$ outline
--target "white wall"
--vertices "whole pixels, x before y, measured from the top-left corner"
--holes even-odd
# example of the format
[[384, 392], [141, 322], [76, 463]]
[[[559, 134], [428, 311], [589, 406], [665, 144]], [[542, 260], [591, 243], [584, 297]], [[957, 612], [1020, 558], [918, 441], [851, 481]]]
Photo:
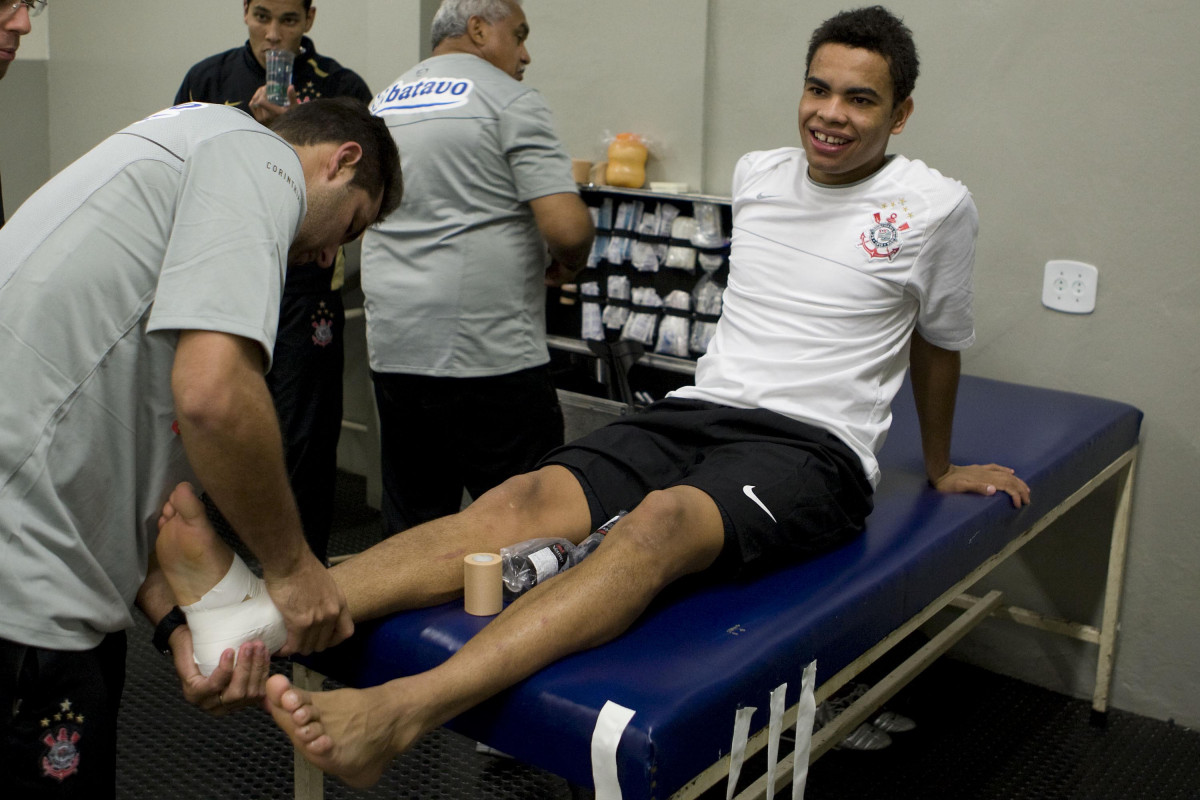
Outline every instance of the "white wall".
[[[56, 172], [106, 135], [139, 118], [171, 104], [187, 68], [208, 55], [240, 45], [247, 39], [240, 0], [191, 0], [186, 8], [157, 0], [108, 0], [56, 4], [49, 45], [55, 54], [50, 79], [52, 101], [50, 138], [52, 167]], [[362, 75], [372, 89], [379, 90], [398, 75], [402, 66], [418, 60], [422, 40], [419, 0], [316, 0], [317, 14], [311, 34], [318, 51], [332, 56]]]
[[47, 60], [49, 56], [49, 24], [52, 17], [52, 12], [49, 5], [43, 13], [31, 21], [31, 30], [29, 34], [24, 35], [21, 39], [18, 52], [22, 60]]
[[650, 3], [526, 0], [524, 6], [532, 31], [527, 44], [533, 59], [524, 78], [547, 98], [564, 144], [573, 157], [596, 161], [606, 160], [607, 139], [624, 130], [638, 133], [647, 139], [652, 156], [647, 165], [647, 180], [683, 181], [696, 191], [702, 183], [704, 159], [704, 105], [707, 17], [697, 0], [660, 0]]
[[[924, 160], [971, 186], [982, 217], [977, 266], [978, 342], [965, 358], [967, 372], [1115, 397], [1139, 405], [1147, 413], [1113, 701], [1115, 707], [1200, 727], [1200, 638], [1194, 634], [1200, 583], [1200, 434], [1191, 400], [1200, 395], [1200, 298], [1191, 191], [1200, 181], [1194, 131], [1200, 118], [1199, 4], [1185, 0], [1151, 0], [1135, 6], [1116, 0], [974, 0], [953, 5], [935, 0], [895, 0], [891, 4], [915, 30], [924, 70], [915, 92], [917, 113], [893, 148]], [[726, 194], [734, 161], [743, 151], [797, 143], [795, 116], [808, 34], [819, 21], [844, 5], [826, 0], [658, 0], [527, 0], [533, 61], [527, 80], [547, 95], [568, 148], [576, 156], [596, 159], [603, 131], [638, 130], [661, 145], [649, 170], [653, 177], [686, 181], [709, 193]], [[56, 3], [49, 38], [49, 153], [55, 170], [118, 127], [169, 102], [186, 68], [200, 57], [243, 41], [237, 0], [194, 0], [186, 14], [155, 0]], [[319, 0], [315, 43], [380, 87], [419, 56], [432, 0]], [[1040, 547], [1050, 563], [1025, 562], [1008, 571], [1019, 581], [1017, 595], [1049, 611], [1097, 616], [1098, 587], [1081, 575], [1104, 562], [1103, 533], [1091, 529], [1104, 509], [1094, 502], [1056, 525], [1063, 540]], [[969, 637], [962, 655], [1053, 688], [1086, 695], [1089, 647], [1014, 636], [1002, 622]], [[1101, 270], [1097, 312], [1076, 318], [1040, 307], [1041, 266], [1053, 257], [1088, 260]]]

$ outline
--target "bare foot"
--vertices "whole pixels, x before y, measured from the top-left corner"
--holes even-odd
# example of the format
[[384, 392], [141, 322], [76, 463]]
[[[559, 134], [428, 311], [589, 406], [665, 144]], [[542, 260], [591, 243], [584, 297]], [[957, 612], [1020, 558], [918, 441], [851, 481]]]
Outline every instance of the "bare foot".
[[179, 605], [190, 605], [198, 601], [226, 575], [233, 560], [233, 552], [217, 533], [208, 519], [204, 505], [188, 483], [180, 483], [171, 494], [158, 521], [159, 533], [156, 544], [157, 557]]
[[314, 765], [355, 788], [365, 788], [375, 784], [392, 758], [407, 749], [428, 729], [411, 719], [405, 720], [396, 699], [397, 680], [364, 690], [344, 689], [327, 692], [308, 692], [292, 687], [286, 676], [277, 674], [268, 679], [266, 705], [276, 723], [289, 737], [297, 751]]

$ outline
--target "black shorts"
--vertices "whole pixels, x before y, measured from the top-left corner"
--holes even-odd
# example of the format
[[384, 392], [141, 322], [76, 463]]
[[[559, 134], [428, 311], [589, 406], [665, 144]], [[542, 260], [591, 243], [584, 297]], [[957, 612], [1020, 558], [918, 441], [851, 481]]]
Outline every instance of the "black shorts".
[[680, 485], [694, 486], [709, 495], [719, 507], [725, 525], [725, 545], [717, 566], [721, 571], [736, 572], [806, 558], [844, 542], [861, 532], [872, 505], [872, 490], [857, 456], [839, 438], [821, 429], [764, 409], [739, 409], [701, 401], [667, 398], [641, 412], [620, 419], [547, 454], [541, 463], [563, 465], [573, 472], [587, 496], [594, 526], [602, 523], [621, 509], [632, 510], [648, 492]]

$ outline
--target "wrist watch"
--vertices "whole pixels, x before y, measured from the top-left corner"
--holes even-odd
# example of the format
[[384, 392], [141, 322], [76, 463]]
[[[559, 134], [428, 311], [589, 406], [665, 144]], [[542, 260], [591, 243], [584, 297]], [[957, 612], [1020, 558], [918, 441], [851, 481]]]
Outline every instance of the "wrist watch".
[[171, 656], [172, 652], [169, 643], [170, 636], [176, 628], [187, 623], [186, 617], [179, 606], [174, 606], [162, 619], [155, 628], [152, 639], [153, 646], [160, 652], [167, 656]]

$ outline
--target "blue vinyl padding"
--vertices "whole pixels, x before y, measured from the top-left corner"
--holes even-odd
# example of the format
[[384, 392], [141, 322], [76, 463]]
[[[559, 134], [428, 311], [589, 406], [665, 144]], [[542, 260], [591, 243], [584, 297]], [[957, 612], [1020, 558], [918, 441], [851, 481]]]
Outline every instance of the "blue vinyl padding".
[[[623, 636], [601, 647], [566, 658], [451, 722], [449, 727], [580, 785], [591, 786], [590, 738], [600, 709], [610, 700], [636, 711], [618, 748], [618, 773], [625, 800], [664, 799], [729, 751], [735, 712], [741, 706], [758, 706], [752, 729], [766, 725], [769, 692], [788, 681], [788, 706], [796, 701], [803, 666], [816, 657], [819, 683], [836, 673], [967, 575], [1137, 443], [1142, 414], [1129, 404], [963, 375], [956, 414], [952, 459], [959, 464], [996, 462], [1014, 467], [1032, 488], [1032, 503], [1018, 512], [1007, 497], [941, 495], [927, 486], [911, 393], [907, 385], [896, 398], [892, 431], [880, 455], [883, 474], [865, 535], [840, 549], [751, 581], [671, 589]], [[323, 673], [351, 686], [368, 686], [431, 668], [446, 659], [489, 620], [466, 615], [460, 601], [360, 625], [351, 642], [305, 661]]]

